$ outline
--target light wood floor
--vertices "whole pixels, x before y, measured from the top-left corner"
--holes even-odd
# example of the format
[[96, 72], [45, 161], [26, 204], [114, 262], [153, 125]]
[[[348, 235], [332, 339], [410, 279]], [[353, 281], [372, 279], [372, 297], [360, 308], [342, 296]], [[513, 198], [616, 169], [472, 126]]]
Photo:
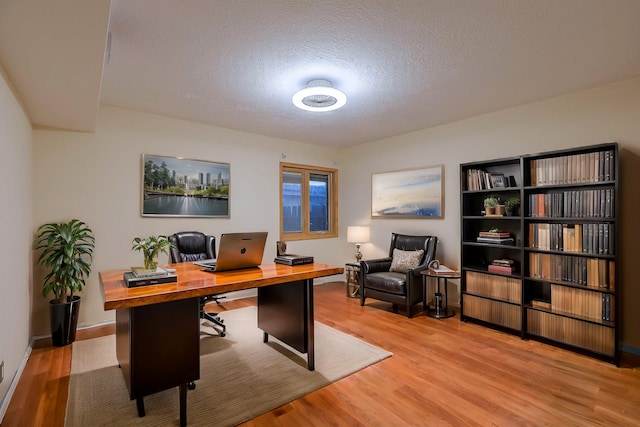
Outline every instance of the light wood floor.
[[[369, 299], [365, 307], [360, 307], [358, 299], [346, 298], [344, 282], [315, 286], [315, 319], [394, 353], [392, 357], [243, 424], [244, 427], [263, 426], [513, 426], [536, 425], [561, 426], [640, 426], [640, 358], [625, 354], [621, 368], [534, 341], [528, 341], [471, 323], [460, 322], [458, 316], [438, 321], [421, 313], [412, 319], [391, 312], [390, 304]], [[34, 348], [1, 426], [63, 426], [69, 378], [72, 346], [53, 348], [46, 339]], [[112, 326], [78, 331], [78, 340], [115, 332]], [[231, 309], [255, 304], [255, 298], [223, 302], [216, 310]]]

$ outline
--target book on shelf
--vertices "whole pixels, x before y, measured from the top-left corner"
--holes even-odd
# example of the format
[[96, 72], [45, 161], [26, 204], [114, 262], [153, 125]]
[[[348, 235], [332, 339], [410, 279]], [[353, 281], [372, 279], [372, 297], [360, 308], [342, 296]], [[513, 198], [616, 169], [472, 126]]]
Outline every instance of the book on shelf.
[[514, 244], [515, 240], [511, 237], [507, 238], [503, 238], [485, 237], [478, 236], [476, 240], [479, 243], [503, 244]]
[[515, 264], [515, 261], [511, 259], [503, 258], [501, 259], [495, 259], [491, 261], [491, 264], [497, 265], [512, 266]]
[[506, 274], [511, 274], [515, 273], [516, 269], [515, 266], [509, 266], [494, 264], [490, 264], [487, 268], [489, 272], [499, 273]]
[[477, 235], [480, 237], [504, 238], [508, 238], [512, 236], [510, 232], [498, 231], [495, 232], [491, 231], [482, 231]]

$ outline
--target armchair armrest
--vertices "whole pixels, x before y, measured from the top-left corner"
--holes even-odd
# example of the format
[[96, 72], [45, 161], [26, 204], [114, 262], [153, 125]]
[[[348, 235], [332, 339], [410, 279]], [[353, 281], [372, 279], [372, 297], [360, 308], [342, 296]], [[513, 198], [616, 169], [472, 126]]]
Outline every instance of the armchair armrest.
[[368, 274], [378, 272], [389, 271], [392, 261], [392, 257], [387, 257], [385, 258], [375, 259], [371, 260], [361, 261], [360, 263], [363, 274]]
[[409, 269], [407, 272], [408, 276], [412, 276], [415, 277], [419, 275], [421, 271], [428, 269], [428, 265], [427, 264], [423, 264], [421, 265], [420, 265], [414, 269]]

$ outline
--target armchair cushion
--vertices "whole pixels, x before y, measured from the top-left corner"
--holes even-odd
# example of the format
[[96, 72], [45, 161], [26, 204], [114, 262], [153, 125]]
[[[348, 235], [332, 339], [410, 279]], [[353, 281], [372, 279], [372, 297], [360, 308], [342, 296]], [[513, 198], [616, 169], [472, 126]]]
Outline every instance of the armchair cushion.
[[389, 270], [392, 272], [407, 273], [409, 269], [414, 269], [419, 266], [420, 262], [422, 259], [424, 253], [423, 249], [411, 251], [406, 251], [395, 248], [394, 247], [393, 252], [392, 262]]
[[380, 272], [369, 275], [367, 284], [368, 288], [396, 295], [404, 295], [406, 292], [406, 274], [397, 272], [385, 271], [387, 272]]

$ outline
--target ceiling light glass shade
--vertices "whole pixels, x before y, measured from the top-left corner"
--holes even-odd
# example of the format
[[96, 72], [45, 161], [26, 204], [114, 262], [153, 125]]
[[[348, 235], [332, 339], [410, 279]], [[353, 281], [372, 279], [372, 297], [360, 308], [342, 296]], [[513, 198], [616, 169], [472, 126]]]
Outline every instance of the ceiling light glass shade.
[[313, 80], [308, 83], [307, 87], [295, 93], [292, 99], [294, 105], [299, 108], [307, 111], [318, 112], [326, 112], [338, 109], [346, 104], [346, 95], [342, 92], [332, 87], [330, 82], [325, 80]]

